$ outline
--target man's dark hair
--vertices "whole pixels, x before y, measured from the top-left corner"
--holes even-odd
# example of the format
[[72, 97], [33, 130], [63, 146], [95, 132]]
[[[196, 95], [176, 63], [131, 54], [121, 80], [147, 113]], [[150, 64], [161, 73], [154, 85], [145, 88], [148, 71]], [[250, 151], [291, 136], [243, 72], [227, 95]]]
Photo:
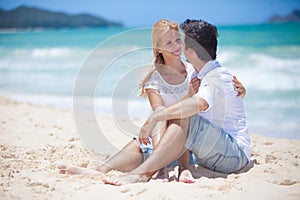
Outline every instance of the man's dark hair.
[[180, 26], [183, 31], [184, 31], [185, 35], [185, 47], [186, 49], [191, 48], [195, 50], [197, 54], [197, 55], [200, 59], [205, 61], [214, 60], [216, 59], [217, 44], [217, 40], [218, 34], [216, 26], [213, 25], [203, 20], [194, 20], [186, 19]]

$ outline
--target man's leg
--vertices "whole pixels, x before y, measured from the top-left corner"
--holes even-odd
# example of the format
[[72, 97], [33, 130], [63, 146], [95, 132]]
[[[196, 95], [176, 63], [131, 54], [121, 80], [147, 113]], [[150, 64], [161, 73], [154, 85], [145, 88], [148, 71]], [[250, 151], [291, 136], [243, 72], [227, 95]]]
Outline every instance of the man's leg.
[[137, 182], [145, 182], [149, 180], [158, 170], [166, 166], [173, 161], [179, 157], [182, 153], [186, 151], [184, 146], [186, 139], [188, 126], [187, 119], [184, 119], [185, 123], [182, 122], [180, 126], [174, 123], [169, 125], [166, 131], [162, 136], [157, 146], [154, 150], [150, 157], [146, 160], [140, 165], [129, 173], [121, 177], [115, 178], [104, 178], [103, 181], [108, 184], [119, 185]]
[[222, 128], [215, 126], [205, 119], [201, 117], [195, 116], [190, 117], [190, 126], [189, 135], [186, 141], [185, 147], [190, 149], [194, 154], [196, 156], [198, 165], [214, 171], [226, 174], [233, 173], [241, 169], [248, 163], [248, 159], [243, 151], [239, 146], [234, 138], [229, 134], [225, 132]]

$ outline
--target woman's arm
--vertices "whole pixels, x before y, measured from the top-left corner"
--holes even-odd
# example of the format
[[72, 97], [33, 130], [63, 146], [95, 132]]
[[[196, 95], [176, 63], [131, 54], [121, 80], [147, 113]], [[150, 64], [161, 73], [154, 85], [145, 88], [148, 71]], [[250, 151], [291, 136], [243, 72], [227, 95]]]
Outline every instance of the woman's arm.
[[149, 102], [153, 111], [157, 108], [163, 106], [163, 102], [161, 96], [158, 91], [159, 90], [151, 89], [146, 89], [146, 93], [149, 100]]
[[244, 98], [246, 94], [246, 90], [242, 84], [243, 83], [239, 82], [237, 78], [235, 77], [237, 76], [233, 76], [233, 80], [232, 80], [235, 87], [235, 89], [238, 93], [237, 96], [239, 96], [243, 98]]
[[[146, 93], [153, 112], [156, 111], [166, 108], [163, 106], [163, 102], [158, 90], [152, 89], [146, 89]], [[164, 128], [165, 123], [159, 123], [161, 124], [157, 124], [155, 128], [154, 128], [152, 132], [142, 131], [140, 131], [139, 136], [139, 140], [141, 144], [150, 144], [150, 142], [149, 138], [151, 135], [152, 134], [157, 135], [155, 134], [160, 134]], [[141, 130], [146, 128], [149, 124], [149, 118], [143, 125], [141, 128]], [[154, 139], [153, 137], [152, 139]]]

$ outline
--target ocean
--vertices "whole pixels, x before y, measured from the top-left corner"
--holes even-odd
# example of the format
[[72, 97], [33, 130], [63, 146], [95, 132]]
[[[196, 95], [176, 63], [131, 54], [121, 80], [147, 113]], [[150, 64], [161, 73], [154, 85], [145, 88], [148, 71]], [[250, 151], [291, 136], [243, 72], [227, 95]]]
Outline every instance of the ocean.
[[[148, 101], [138, 96], [139, 90], [138, 84], [152, 62], [151, 41], [151, 27], [144, 28], [97, 28], [46, 30], [1, 30], [0, 35], [0, 95], [8, 96], [16, 100], [66, 109], [73, 109], [73, 96], [92, 97], [94, 100], [94, 111], [100, 114], [116, 116], [124, 114], [132, 118], [140, 118], [145, 119], [151, 111]], [[235, 74], [247, 89], [247, 93], [244, 99], [249, 132], [277, 138], [300, 139], [300, 24], [262, 24], [257, 25], [218, 26], [219, 34], [219, 43], [217, 60]]]

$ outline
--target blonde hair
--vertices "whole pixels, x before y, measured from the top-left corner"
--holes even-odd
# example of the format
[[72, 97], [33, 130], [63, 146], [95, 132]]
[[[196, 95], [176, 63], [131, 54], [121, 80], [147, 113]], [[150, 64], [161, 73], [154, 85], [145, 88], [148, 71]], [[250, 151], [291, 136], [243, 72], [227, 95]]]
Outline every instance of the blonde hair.
[[144, 87], [146, 83], [149, 79], [153, 73], [157, 68], [165, 63], [164, 59], [161, 53], [158, 52], [157, 49], [159, 46], [161, 37], [170, 30], [172, 30], [179, 31], [179, 27], [177, 22], [173, 22], [169, 20], [163, 19], [157, 21], [152, 28], [152, 47], [154, 58], [154, 65], [152, 66], [147, 74], [143, 80], [140, 85], [141, 89], [141, 93], [140, 96], [145, 97], [146, 97], [145, 89]]

